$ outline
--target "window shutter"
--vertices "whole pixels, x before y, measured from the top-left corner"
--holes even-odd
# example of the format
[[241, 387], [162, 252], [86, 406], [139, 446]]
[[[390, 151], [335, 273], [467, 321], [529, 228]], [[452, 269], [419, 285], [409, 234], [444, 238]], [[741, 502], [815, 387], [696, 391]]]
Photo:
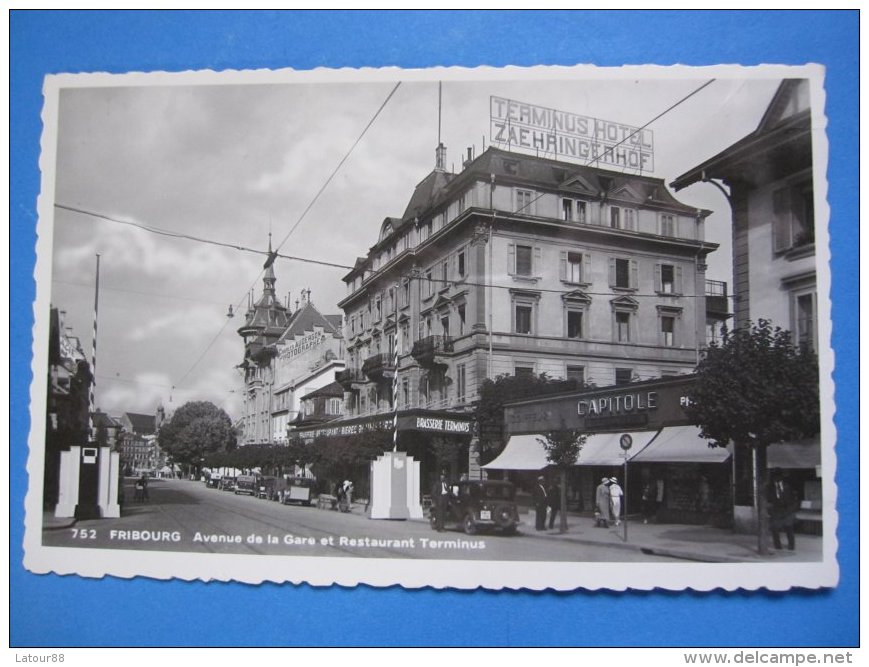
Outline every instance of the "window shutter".
[[609, 284], [611, 287], [616, 285], [616, 259], [611, 257], [609, 260]]
[[790, 236], [790, 193], [788, 189], [781, 189], [773, 192], [773, 239], [774, 251], [778, 252], [790, 248], [792, 244]]
[[566, 280], [567, 276], [567, 251], [561, 251], [559, 264], [560, 278], [562, 280]]
[[638, 286], [638, 268], [636, 260], [630, 260], [630, 287], [636, 289]]
[[654, 290], [657, 292], [663, 292], [662, 281], [662, 266], [659, 262], [655, 264]]
[[516, 274], [515, 249], [515, 244], [511, 242], [512, 243], [508, 243], [508, 274]]
[[678, 294], [683, 294], [682, 273], [682, 267], [677, 264], [674, 268], [674, 292]]
[[582, 274], [581, 278], [584, 283], [591, 283], [592, 272], [591, 269], [591, 253], [584, 253], [583, 255]]
[[532, 271], [532, 275], [536, 276], [542, 274], [542, 249], [536, 245], [533, 249]]

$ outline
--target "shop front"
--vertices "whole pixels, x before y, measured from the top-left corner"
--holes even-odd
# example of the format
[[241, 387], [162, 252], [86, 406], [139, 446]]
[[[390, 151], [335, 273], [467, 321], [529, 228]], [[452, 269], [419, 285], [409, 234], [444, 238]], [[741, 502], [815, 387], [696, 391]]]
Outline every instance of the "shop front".
[[301, 428], [290, 432], [290, 438], [298, 437], [303, 441], [329, 449], [337, 445], [341, 448], [364, 450], [371, 460], [385, 451], [397, 450], [406, 453], [421, 464], [421, 486], [423, 494], [427, 494], [441, 470], [445, 470], [450, 479], [457, 479], [467, 472], [469, 446], [474, 429], [473, 416], [453, 412], [419, 409], [399, 410], [396, 418], [396, 413], [385, 413], [348, 419], [337, 420], [309, 428]]
[[729, 448], [714, 447], [699, 435], [699, 428], [691, 424], [684, 410], [689, 400], [692, 376], [684, 376], [541, 398], [516, 401], [505, 405], [506, 428], [509, 438], [500, 456], [483, 467], [491, 474], [500, 474], [524, 486], [549, 467], [544, 445], [545, 433], [565, 428], [577, 429], [587, 435], [578, 459], [568, 475], [568, 510], [593, 512], [595, 491], [602, 479], [616, 477], [625, 490], [627, 512], [649, 521], [731, 526], [733, 501]]

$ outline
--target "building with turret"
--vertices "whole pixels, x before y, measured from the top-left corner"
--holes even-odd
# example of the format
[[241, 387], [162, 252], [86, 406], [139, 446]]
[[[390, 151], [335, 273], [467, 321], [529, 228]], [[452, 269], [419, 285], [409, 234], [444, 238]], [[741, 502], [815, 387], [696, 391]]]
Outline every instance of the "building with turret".
[[344, 367], [340, 315], [324, 315], [313, 305], [310, 288], [301, 290], [301, 300], [295, 303], [295, 310], [291, 307], [289, 293], [283, 303], [277, 296], [273, 262], [276, 257], [269, 240], [269, 257], [264, 267], [262, 296], [256, 300], [251, 296], [244, 323], [237, 331], [244, 341], [244, 358], [239, 367], [244, 375], [244, 393], [240, 444], [286, 444], [289, 425], [298, 415], [301, 396], [333, 382], [335, 373]]

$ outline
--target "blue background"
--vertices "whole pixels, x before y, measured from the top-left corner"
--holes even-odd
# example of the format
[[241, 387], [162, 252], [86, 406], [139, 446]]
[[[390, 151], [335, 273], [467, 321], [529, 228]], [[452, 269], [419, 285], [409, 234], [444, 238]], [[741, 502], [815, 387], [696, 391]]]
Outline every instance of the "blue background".
[[[432, 645], [737, 646], [853, 646], [858, 644], [858, 242], [858, 12], [845, 12], [467, 12], [336, 13], [230, 12], [11, 12], [11, 156], [10, 251], [11, 255], [10, 634], [11, 646]], [[825, 64], [830, 144], [829, 183], [836, 396], [841, 582], [835, 590], [788, 592], [638, 593], [468, 592], [389, 589], [167, 582], [32, 575], [21, 567], [29, 407], [33, 281], [42, 79], [45, 74], [67, 72], [374, 66], [424, 67], [438, 65], [632, 64], [809, 63]]]

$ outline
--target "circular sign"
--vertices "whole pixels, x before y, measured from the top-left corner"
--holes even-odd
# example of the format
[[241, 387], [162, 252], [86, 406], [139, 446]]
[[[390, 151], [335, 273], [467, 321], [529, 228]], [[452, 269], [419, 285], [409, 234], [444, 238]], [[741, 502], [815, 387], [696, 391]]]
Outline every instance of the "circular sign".
[[630, 434], [623, 434], [620, 438], [620, 447], [625, 451], [629, 450], [632, 446], [632, 438]]

